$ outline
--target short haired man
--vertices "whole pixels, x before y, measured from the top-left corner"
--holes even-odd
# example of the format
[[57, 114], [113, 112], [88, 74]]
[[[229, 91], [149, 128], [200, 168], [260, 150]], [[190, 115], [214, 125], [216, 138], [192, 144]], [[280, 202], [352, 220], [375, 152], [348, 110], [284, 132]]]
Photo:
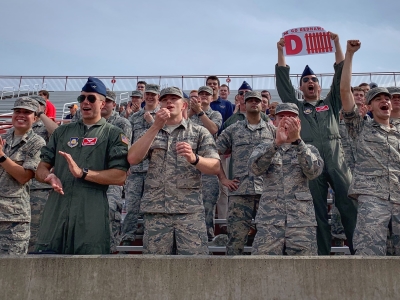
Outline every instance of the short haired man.
[[206, 80], [206, 86], [212, 87], [213, 91], [213, 100], [210, 105], [212, 110], [217, 111], [221, 113], [224, 123], [233, 113], [234, 107], [232, 103], [230, 101], [222, 99], [223, 98], [219, 97], [220, 83], [219, 78], [216, 76], [209, 76]]
[[0, 137], [0, 247], [0, 254], [4, 254], [19, 255], [27, 253], [30, 234], [30, 224], [31, 218], [29, 188], [29, 182], [33, 178], [40, 160], [40, 148], [45, 145], [45, 141], [38, 135], [33, 132], [32, 126], [36, 119], [35, 114], [39, 107], [39, 103], [28, 97], [23, 97], [17, 99], [14, 103], [12, 119], [12, 123], [13, 127], [7, 133]]
[[[122, 201], [122, 197], [123, 187], [120, 185], [110, 185], [107, 191], [107, 195], [109, 206], [110, 235], [110, 252], [112, 253], [117, 252], [117, 248], [121, 241], [121, 226]], [[126, 118], [122, 117], [115, 111], [116, 103], [116, 96], [115, 92], [107, 89], [106, 94], [105, 106], [101, 110], [101, 116], [109, 123], [121, 129], [126, 137], [130, 140], [130, 138], [132, 135], [132, 127], [130, 122]]]
[[262, 96], [262, 103], [261, 101], [262, 108], [262, 112], [266, 114], [267, 114], [269, 107], [269, 100], [267, 96]]
[[78, 109], [78, 105], [77, 104], [73, 104], [69, 106], [68, 107], [70, 111], [70, 114], [67, 114], [64, 119], [72, 119], [73, 117], [76, 113]]
[[265, 90], [261, 91], [262, 98], [263, 97], [267, 97], [269, 101], [272, 99], [270, 92], [268, 90]]
[[[191, 109], [189, 113], [190, 120], [196, 124], [204, 127], [215, 137], [218, 131], [222, 124], [222, 115], [217, 111], [211, 110], [210, 103], [212, 102], [213, 90], [207, 86], [203, 86], [198, 89], [198, 100], [191, 100]], [[214, 213], [219, 194], [219, 186], [218, 177], [215, 175], [208, 175], [202, 174], [202, 197], [205, 210], [205, 218], [207, 231], [208, 241], [212, 241], [214, 237]]]
[[351, 173], [345, 162], [339, 129], [339, 117], [341, 108], [340, 93], [340, 81], [344, 58], [341, 48], [338, 35], [331, 32], [329, 37], [335, 45], [335, 73], [330, 91], [323, 100], [320, 96], [321, 87], [318, 79], [310, 67], [306, 66], [300, 79], [300, 89], [304, 96], [304, 101], [298, 100], [289, 76], [290, 68], [286, 63], [283, 51], [285, 44], [283, 37], [277, 44], [278, 54], [278, 62], [275, 69], [276, 75], [276, 84], [279, 95], [284, 103], [295, 103], [299, 108], [299, 117], [301, 121], [301, 136], [304, 141], [316, 147], [324, 159], [325, 167], [321, 175], [309, 182], [314, 203], [317, 223], [318, 254], [323, 255], [330, 255], [332, 237], [329, 223], [326, 199], [327, 198], [329, 184], [335, 192], [335, 204], [340, 213], [350, 250], [353, 253], [352, 238], [356, 222], [357, 210], [353, 202], [348, 198], [347, 193], [351, 179]]
[[138, 91], [142, 91], [140, 92], [144, 93], [146, 88], [147, 83], [144, 81], [138, 81], [136, 86], [136, 90]]
[[169, 255], [173, 253], [174, 242], [176, 244], [177, 254], [191, 255], [200, 254], [208, 254], [207, 239], [203, 205], [201, 195], [201, 173], [216, 175], [219, 171], [219, 158], [213, 137], [205, 128], [183, 118], [182, 113], [186, 105], [183, 99], [182, 91], [175, 87], [169, 87], [161, 90], [160, 101], [160, 109], [156, 114], [154, 123], [150, 127], [131, 147], [128, 154], [128, 161], [135, 165], [147, 158], [149, 159], [149, 167], [144, 186], [144, 192], [141, 201], [140, 209], [144, 214], [143, 254], [158, 254]]
[[308, 185], [308, 181], [314, 179], [322, 173], [324, 163], [317, 149], [313, 146], [305, 144], [300, 137], [301, 124], [300, 123], [298, 107], [294, 103], [278, 104], [276, 111], [276, 118], [273, 124], [277, 127], [275, 140], [264, 141], [255, 147], [248, 161], [250, 172], [257, 176], [263, 176], [264, 187], [255, 220], [257, 228], [257, 233], [252, 248], [252, 255], [317, 255], [316, 224], [314, 207], [311, 194]]
[[132, 91], [130, 98], [130, 100], [126, 106], [124, 113], [124, 117], [128, 119], [135, 113], [139, 111], [142, 107], [143, 102], [144, 100], [143, 98], [144, 92], [143, 92], [139, 90], [135, 90], [137, 91]]
[[371, 89], [369, 84], [367, 83], [361, 83], [358, 87], [362, 88], [364, 90], [365, 94]]
[[392, 110], [390, 116], [391, 121], [394, 122], [400, 121], [400, 88], [398, 87], [389, 87], [387, 88], [392, 97], [391, 102], [392, 106]]
[[56, 115], [56, 109], [54, 105], [49, 99], [49, 92], [45, 90], [40, 90], [38, 93], [39, 96], [46, 100], [46, 109], [44, 113], [51, 119], [54, 121], [55, 121]]
[[126, 137], [121, 129], [107, 122], [101, 115], [101, 109], [105, 106], [106, 94], [106, 86], [98, 79], [90, 76], [78, 99], [82, 116], [81, 120], [58, 127], [53, 133], [48, 143], [41, 151], [41, 160], [36, 173], [37, 181], [50, 183], [54, 190], [50, 194], [45, 206], [39, 231], [36, 251], [66, 254], [110, 254], [110, 239], [109, 206], [106, 193], [109, 185], [123, 185], [126, 177], [126, 172], [129, 166], [126, 157], [130, 139]]
[[[141, 198], [143, 194], [145, 181], [149, 165], [149, 161], [147, 159], [136, 165], [131, 165], [125, 185], [125, 200], [127, 213], [122, 226], [122, 239], [126, 245], [135, 240], [135, 235], [137, 230]], [[145, 95], [144, 108], [136, 112], [129, 118], [132, 128], [132, 143], [134, 143], [152, 126], [156, 114], [159, 109], [159, 102], [160, 86], [155, 84], [147, 84], [144, 94]]]
[[228, 99], [229, 93], [230, 95], [230, 90], [228, 85], [224, 84], [223, 83], [220, 87], [219, 91], [219, 95], [221, 99], [226, 100], [230, 101]]
[[269, 115], [268, 115], [271, 120], [274, 121], [275, 119], [275, 111], [278, 104], [279, 106], [279, 103], [277, 102], [272, 102], [271, 104], [270, 102], [269, 109]]
[[261, 102], [262, 100], [260, 92], [247, 91], [244, 98], [246, 109], [246, 118], [231, 125], [221, 133], [217, 140], [217, 147], [220, 154], [231, 153], [231, 166], [228, 180], [222, 167], [219, 176], [221, 183], [229, 189], [228, 234], [227, 255], [237, 255], [242, 254], [250, 227], [262, 192], [263, 184], [261, 177], [251, 175], [248, 171], [248, 160], [255, 146], [264, 141], [268, 140], [272, 141], [275, 130], [274, 126], [267, 123], [261, 117]]

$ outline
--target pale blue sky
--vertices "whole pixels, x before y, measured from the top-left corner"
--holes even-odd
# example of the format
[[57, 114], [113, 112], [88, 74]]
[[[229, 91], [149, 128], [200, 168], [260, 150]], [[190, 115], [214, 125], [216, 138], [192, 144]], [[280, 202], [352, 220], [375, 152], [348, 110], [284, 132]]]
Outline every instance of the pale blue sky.
[[[364, 1], [354, 0], [316, 1], [218, 0], [185, 1], [181, 0], [158, 1], [100, 0], [95, 1], [15, 0], [3, 0], [2, 5], [2, 28], [0, 35], [2, 46], [0, 51], [1, 75], [95, 75], [130, 75], [139, 76], [143, 75], [272, 74], [277, 60], [276, 43], [284, 30], [305, 26], [321, 26], [340, 35], [343, 48], [347, 39], [359, 38], [363, 46], [354, 59], [354, 72], [372, 72], [399, 71], [400, 21], [399, 14], [400, 2], [396, 0]], [[316, 73], [333, 72], [334, 54], [292, 57], [286, 60], [292, 68], [292, 73], [301, 73], [305, 65], [309, 64]]]

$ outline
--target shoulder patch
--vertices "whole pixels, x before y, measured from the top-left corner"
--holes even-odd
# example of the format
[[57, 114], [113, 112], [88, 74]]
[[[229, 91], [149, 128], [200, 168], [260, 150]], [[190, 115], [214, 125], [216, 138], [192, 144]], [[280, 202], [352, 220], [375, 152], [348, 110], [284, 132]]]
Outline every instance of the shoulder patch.
[[121, 139], [122, 142], [129, 146], [130, 142], [127, 136], [121, 133], [120, 135]]

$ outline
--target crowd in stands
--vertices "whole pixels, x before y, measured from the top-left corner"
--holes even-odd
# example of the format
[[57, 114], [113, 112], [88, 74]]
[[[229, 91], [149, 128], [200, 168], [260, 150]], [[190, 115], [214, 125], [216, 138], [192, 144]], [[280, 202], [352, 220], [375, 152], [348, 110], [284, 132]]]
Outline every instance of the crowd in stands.
[[[187, 94], [175, 86], [161, 89], [159, 85], [139, 81], [128, 103], [117, 106], [115, 93], [107, 89], [101, 80], [90, 76], [77, 99], [78, 104], [69, 105], [68, 123], [59, 126], [55, 121], [56, 111], [45, 89], [36, 96], [19, 97], [14, 103], [11, 129], [0, 138], [0, 254], [48, 253], [53, 254], [116, 254], [118, 245], [131, 245], [138, 235], [138, 220], [143, 219], [143, 254], [208, 255], [210, 245], [226, 245], [227, 255], [241, 255], [253, 234], [252, 255], [330, 255], [332, 243], [348, 246], [352, 255], [400, 255], [400, 87], [380, 88], [374, 83], [351, 87], [352, 59], [362, 44], [357, 40], [348, 40], [344, 56], [337, 34], [329, 33], [336, 47], [333, 80], [328, 96], [322, 98], [319, 80], [310, 67], [306, 66], [300, 80], [300, 89], [304, 98], [299, 100], [289, 77], [290, 69], [285, 60], [283, 38], [277, 42], [278, 62], [275, 67], [277, 90], [283, 103], [274, 102], [268, 90], [254, 91], [245, 80], [237, 90], [234, 104], [227, 100], [232, 90], [215, 76], [208, 76], [205, 85]], [[327, 198], [330, 190], [335, 197], [329, 221]], [[214, 224], [216, 210], [220, 219], [227, 219], [225, 224]], [[124, 202], [126, 206], [126, 217], [121, 216]]]

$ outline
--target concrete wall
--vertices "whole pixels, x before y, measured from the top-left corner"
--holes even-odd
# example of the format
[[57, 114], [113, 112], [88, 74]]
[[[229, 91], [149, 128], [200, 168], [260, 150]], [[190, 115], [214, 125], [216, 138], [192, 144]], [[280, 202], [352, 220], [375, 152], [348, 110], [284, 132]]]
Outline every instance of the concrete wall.
[[283, 257], [248, 256], [238, 257], [174, 257], [113, 255], [115, 256], [46, 256], [0, 257], [0, 299], [75, 299], [91, 300], [96, 299], [240, 299], [355, 299], [400, 299], [400, 258], [322, 257], [307, 257], [303, 258]]

